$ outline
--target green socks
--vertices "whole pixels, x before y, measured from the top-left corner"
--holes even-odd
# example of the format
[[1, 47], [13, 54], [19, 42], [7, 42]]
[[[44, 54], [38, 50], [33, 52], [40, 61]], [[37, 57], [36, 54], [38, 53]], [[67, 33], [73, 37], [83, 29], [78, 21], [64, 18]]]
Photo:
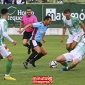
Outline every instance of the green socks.
[[66, 50], [70, 51], [69, 52], [75, 48], [71, 49], [73, 48], [71, 48]]
[[68, 70], [72, 69], [73, 67], [72, 66], [68, 66]]
[[60, 63], [64, 66], [67, 67], [68, 66], [67, 62]]
[[0, 54], [0, 60], [3, 59], [3, 58]]
[[66, 67], [67, 70], [69, 70], [73, 68], [73, 67], [68, 65], [67, 62], [63, 62], [65, 63], [61, 63], [62, 65]]
[[9, 74], [11, 70], [13, 60], [8, 60], [6, 66], [6, 74]]

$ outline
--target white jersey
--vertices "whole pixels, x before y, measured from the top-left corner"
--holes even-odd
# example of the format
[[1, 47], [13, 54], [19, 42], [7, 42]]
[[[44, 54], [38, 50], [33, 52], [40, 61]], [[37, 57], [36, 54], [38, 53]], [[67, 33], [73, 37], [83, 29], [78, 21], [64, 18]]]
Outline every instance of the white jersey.
[[0, 47], [3, 43], [4, 45], [4, 39], [3, 32], [7, 32], [7, 30], [8, 22], [4, 19], [1, 18], [0, 21]]
[[73, 35], [75, 33], [76, 34], [82, 32], [81, 27], [79, 24], [82, 22], [77, 18], [75, 17], [70, 17], [70, 19], [68, 21], [65, 16], [63, 19], [64, 27], [65, 25], [68, 29], [70, 34]]
[[80, 62], [84, 56], [85, 52], [85, 40], [84, 35], [81, 40], [74, 49], [74, 50], [71, 51], [71, 52], [63, 54], [66, 59], [66, 61], [71, 61], [77, 59], [79, 59]]
[[8, 57], [11, 53], [7, 47], [4, 42], [4, 37], [8, 39], [8, 40], [12, 42], [13, 40], [8, 36], [7, 32], [8, 22], [4, 19], [1, 18], [0, 21], [0, 55], [4, 58]]
[[75, 53], [79, 55], [84, 56], [85, 52], [85, 35], [84, 37], [83, 35], [81, 40], [77, 45], [74, 50], [71, 51], [71, 53], [75, 54]]
[[3, 38], [0, 38], [1, 42], [0, 40], [0, 43], [4, 44], [4, 37], [11, 42], [13, 42], [13, 41], [9, 36], [7, 32], [8, 24], [8, 23], [5, 19], [1, 18], [0, 19], [0, 27], [2, 31], [1, 31], [3, 35]]

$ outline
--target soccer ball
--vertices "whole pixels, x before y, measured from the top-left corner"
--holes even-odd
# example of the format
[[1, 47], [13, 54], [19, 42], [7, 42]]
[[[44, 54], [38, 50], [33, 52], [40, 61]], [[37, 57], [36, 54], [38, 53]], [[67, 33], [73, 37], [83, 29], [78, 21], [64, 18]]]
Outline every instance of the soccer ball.
[[55, 60], [52, 60], [49, 64], [50, 68], [56, 68], [58, 64], [57, 63]]

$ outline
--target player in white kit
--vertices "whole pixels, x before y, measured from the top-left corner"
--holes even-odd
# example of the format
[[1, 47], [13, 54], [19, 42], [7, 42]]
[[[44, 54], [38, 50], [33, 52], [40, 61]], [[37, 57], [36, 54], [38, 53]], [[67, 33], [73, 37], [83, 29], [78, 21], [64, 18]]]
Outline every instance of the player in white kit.
[[[62, 37], [61, 42], [65, 41], [64, 40], [65, 32], [66, 32], [66, 28], [68, 28], [69, 33], [68, 38], [66, 44], [66, 48], [69, 52], [70, 51], [75, 48], [75, 47], [78, 43], [80, 39], [83, 34], [84, 31], [85, 33], [85, 24], [84, 26], [83, 22], [81, 22], [78, 18], [70, 16], [71, 13], [69, 9], [65, 9], [64, 12], [65, 17], [63, 18], [63, 22], [64, 24]], [[83, 28], [83, 33], [82, 31]]]
[[1, 10], [0, 26], [0, 59], [7, 58], [6, 68], [6, 72], [4, 78], [6, 80], [16, 80], [16, 79], [10, 76], [10, 72], [12, 67], [13, 59], [13, 57], [10, 51], [6, 45], [5, 45], [4, 41], [4, 37], [11, 42], [12, 42], [13, 45], [16, 45], [16, 41], [10, 38], [8, 34], [7, 33], [8, 21], [7, 23], [8, 13], [8, 9], [4, 8], [2, 9]]
[[[80, 63], [80, 62], [84, 56], [85, 52], [85, 35], [81, 37], [83, 38], [81, 40], [73, 50], [68, 53], [66, 53], [57, 57], [56, 60], [56, 61], [60, 63], [64, 66], [66, 66], [64, 68], [60, 68], [61, 71], [67, 71], [73, 68], [79, 63]], [[69, 61], [73, 61], [72, 62], [70, 66], [66, 63]]]

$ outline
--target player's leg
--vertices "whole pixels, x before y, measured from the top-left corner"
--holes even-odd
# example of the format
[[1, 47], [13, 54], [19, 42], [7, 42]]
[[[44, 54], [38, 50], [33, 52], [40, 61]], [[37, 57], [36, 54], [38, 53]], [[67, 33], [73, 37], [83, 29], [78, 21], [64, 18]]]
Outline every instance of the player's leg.
[[82, 33], [76, 35], [75, 36], [71, 45], [71, 49], [74, 49], [76, 45], [77, 45], [82, 35]]
[[60, 63], [64, 66], [66, 66], [64, 67], [68, 66], [67, 62], [66, 61], [66, 57], [65, 59], [64, 55], [61, 55], [57, 57], [56, 60], [56, 61]]
[[28, 43], [28, 41], [32, 34], [32, 32], [26, 32], [26, 30], [23, 34], [23, 37], [22, 44], [28, 48], [28, 54], [30, 54], [30, 51], [31, 47]]
[[34, 47], [34, 51], [35, 50], [29, 57], [26, 61], [28, 62], [33, 59], [36, 55], [41, 53], [40, 47], [39, 46], [35, 46], [37, 47]]
[[74, 57], [70, 67], [67, 69], [69, 70], [75, 67], [76, 67], [77, 64], [80, 63], [81, 59], [82, 61], [83, 56], [78, 56], [81, 55], [80, 51], [78, 52], [74, 55]]
[[77, 57], [76, 59], [74, 59], [71, 65], [72, 66], [69, 66], [68, 70], [72, 69], [72, 68], [76, 67], [77, 64], [81, 62], [80, 61]]
[[64, 66], [64, 68], [60, 68], [60, 71], [68, 71], [69, 66], [67, 62], [68, 61], [72, 61], [72, 57], [73, 58], [71, 54], [72, 53], [66, 53], [56, 58], [56, 61], [60, 63]]
[[73, 50], [78, 43], [79, 42], [73, 41], [71, 45], [71, 50]]
[[47, 54], [47, 51], [44, 46], [40, 43], [39, 42], [40, 46], [39, 44], [41, 52], [42, 53], [38, 53], [38, 54], [32, 61], [32, 63], [38, 60], [43, 56]]
[[[33, 61], [33, 59], [37, 54], [41, 53], [40, 47], [38, 46], [38, 42], [37, 42], [34, 40], [30, 40], [30, 44], [32, 48], [33, 50], [34, 48], [34, 50], [31, 55], [27, 58], [27, 60], [23, 63], [25, 68], [28, 68], [28, 61], [29, 63], [32, 59]], [[35, 66], [34, 65], [34, 67], [35, 67]]]
[[6, 65], [6, 71], [4, 79], [7, 80], [16, 80], [16, 79], [11, 77], [10, 74], [11, 69], [12, 67], [13, 57], [11, 53], [7, 47], [6, 49], [3, 45], [1, 48], [0, 46], [0, 52], [3, 58], [7, 58], [8, 59]]
[[66, 48], [69, 52], [73, 49], [71, 49], [71, 45], [73, 41], [73, 36], [71, 35], [69, 35], [66, 43]]
[[66, 44], [66, 48], [70, 53], [71, 49], [71, 44], [73, 43], [68, 43]]
[[16, 80], [16, 79], [10, 76], [10, 72], [12, 67], [13, 59], [13, 57], [11, 53], [9, 56], [8, 54], [7, 60], [8, 58], [6, 65], [6, 71], [4, 79], [7, 80]]
[[43, 56], [42, 52], [41, 54], [41, 50], [40, 46], [35, 46], [37, 47], [34, 47], [35, 52], [37, 52], [36, 56], [31, 58], [30, 63], [30, 65], [31, 63], [33, 67], [36, 67], [35, 62], [37, 60]]
[[64, 68], [63, 67], [64, 71], [67, 71], [75, 67], [76, 67], [77, 64], [80, 63], [80, 60], [77, 58], [73, 60], [71, 65]]
[[2, 55], [0, 53], [0, 60], [3, 59]]

